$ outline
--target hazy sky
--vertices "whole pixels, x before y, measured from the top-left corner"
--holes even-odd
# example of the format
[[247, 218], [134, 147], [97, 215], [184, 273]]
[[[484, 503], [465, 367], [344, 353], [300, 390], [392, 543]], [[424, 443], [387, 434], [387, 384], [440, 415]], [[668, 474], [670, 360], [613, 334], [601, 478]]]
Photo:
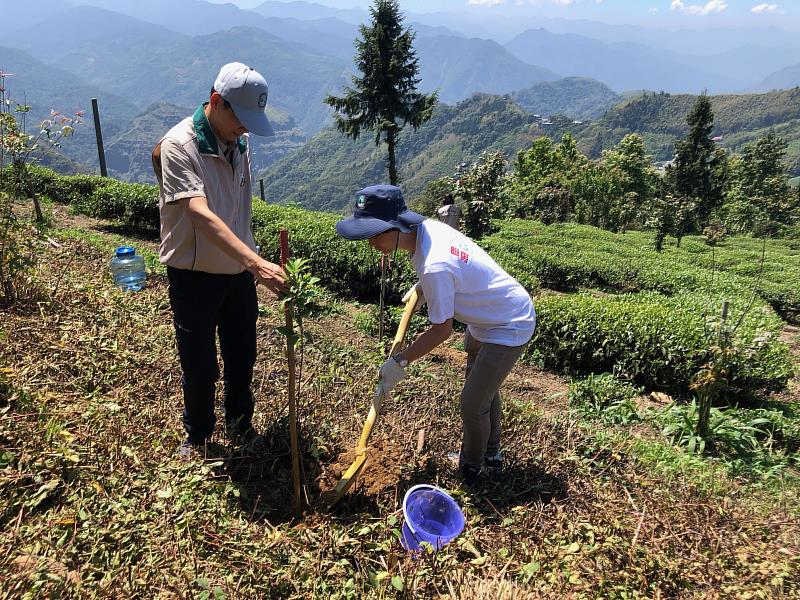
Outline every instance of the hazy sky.
[[[401, 8], [415, 12], [431, 12], [445, 10], [464, 10], [511, 17], [518, 14], [547, 17], [560, 17], [572, 19], [589, 19], [612, 23], [637, 23], [669, 27], [703, 27], [728, 25], [761, 26], [773, 25], [784, 26], [794, 26], [800, 23], [800, 0], [775, 0], [775, 3], [755, 0], [488, 0], [400, 0]], [[319, 0], [320, 4], [344, 8], [370, 5], [369, 0]], [[250, 8], [264, 0], [210, 0], [219, 2], [232, 1], [244, 8]]]

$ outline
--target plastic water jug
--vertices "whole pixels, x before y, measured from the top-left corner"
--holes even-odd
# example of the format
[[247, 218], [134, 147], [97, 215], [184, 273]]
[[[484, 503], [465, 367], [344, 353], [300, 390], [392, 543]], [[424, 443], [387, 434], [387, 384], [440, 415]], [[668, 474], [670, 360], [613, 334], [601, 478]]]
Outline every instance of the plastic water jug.
[[142, 256], [135, 254], [135, 248], [130, 246], [122, 246], [116, 249], [115, 255], [110, 264], [110, 268], [113, 279], [116, 286], [125, 291], [139, 291], [144, 288], [146, 280], [145, 262]]

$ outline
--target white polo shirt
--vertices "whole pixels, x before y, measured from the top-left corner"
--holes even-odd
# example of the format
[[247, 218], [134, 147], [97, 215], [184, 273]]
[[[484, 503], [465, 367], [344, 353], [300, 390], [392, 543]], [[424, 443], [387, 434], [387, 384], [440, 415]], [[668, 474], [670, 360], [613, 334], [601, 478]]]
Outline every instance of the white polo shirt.
[[160, 197], [159, 201], [161, 240], [159, 251], [160, 262], [176, 268], [219, 274], [237, 274], [244, 271], [244, 266], [214, 245], [204, 233], [195, 229], [180, 199], [205, 196], [210, 210], [220, 218], [242, 242], [254, 251], [256, 247], [252, 232], [252, 182], [247, 135], [241, 137], [230, 149], [230, 160], [223, 155], [225, 149], [214, 133], [201, 105], [192, 117], [186, 118], [170, 130], [161, 140], [161, 172], [159, 177]]
[[416, 249], [411, 259], [427, 301], [430, 321], [436, 325], [453, 318], [467, 325], [470, 334], [479, 341], [507, 346], [519, 346], [528, 342], [534, 333], [536, 321], [534, 305], [527, 291], [483, 250], [469, 238], [445, 224], [429, 219], [417, 227]]

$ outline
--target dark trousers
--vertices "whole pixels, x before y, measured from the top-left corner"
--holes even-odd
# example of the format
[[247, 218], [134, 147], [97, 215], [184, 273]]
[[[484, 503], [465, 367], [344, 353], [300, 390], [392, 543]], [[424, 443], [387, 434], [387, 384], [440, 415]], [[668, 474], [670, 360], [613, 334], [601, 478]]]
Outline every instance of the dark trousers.
[[218, 332], [224, 370], [224, 411], [227, 424], [243, 431], [251, 427], [254, 405], [253, 397], [250, 389], [256, 357], [256, 322], [258, 314], [257, 296], [253, 276], [247, 271], [236, 275], [214, 274], [168, 267], [169, 295], [174, 318], [178, 351], [182, 370], [182, 386], [184, 398], [183, 422], [190, 441], [200, 444], [213, 434], [215, 422], [214, 408], [215, 384], [220, 376], [216, 347], [216, 336]]

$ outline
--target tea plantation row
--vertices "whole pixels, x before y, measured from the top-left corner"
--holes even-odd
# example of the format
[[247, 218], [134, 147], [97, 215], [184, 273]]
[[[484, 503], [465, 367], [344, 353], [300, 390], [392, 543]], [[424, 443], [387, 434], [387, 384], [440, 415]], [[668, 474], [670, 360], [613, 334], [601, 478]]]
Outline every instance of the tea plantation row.
[[[786, 241], [768, 241], [763, 273], [757, 273], [761, 259], [760, 240], [734, 239], [713, 250], [695, 238], [686, 238], [680, 249], [670, 248], [660, 255], [651, 249], [648, 235], [637, 232], [614, 234], [586, 226], [570, 224], [549, 226], [523, 221], [501, 221], [499, 231], [482, 242], [492, 255], [534, 294], [543, 287], [558, 290], [593, 288], [623, 293], [618, 296], [579, 294], [542, 294], [537, 298], [538, 328], [528, 358], [556, 370], [574, 373], [613, 371], [651, 389], [687, 395], [693, 374], [710, 357], [708, 316], [717, 314], [723, 299], [732, 301], [732, 322], [744, 312], [753, 289], [758, 294], [754, 309], [749, 311], [737, 335], [737, 350], [730, 366], [731, 394], [746, 394], [759, 389], [780, 389], [792, 373], [787, 348], [777, 340], [783, 322], [764, 302], [768, 302], [785, 316], [797, 315], [800, 299], [794, 282], [800, 280], [796, 248]], [[265, 258], [278, 261], [278, 232], [283, 227], [289, 231], [292, 253], [309, 259], [313, 270], [327, 288], [346, 298], [375, 301], [379, 290], [380, 260], [364, 243], [347, 242], [336, 235], [334, 225], [339, 216], [290, 207], [267, 205], [256, 199], [253, 210], [253, 230]], [[91, 216], [118, 220], [128, 226], [151, 233], [158, 232], [157, 187], [129, 184], [94, 176], [61, 176], [44, 168], [34, 168], [31, 191]], [[415, 278], [406, 258], [398, 256], [389, 285], [389, 302], [396, 303]]]

